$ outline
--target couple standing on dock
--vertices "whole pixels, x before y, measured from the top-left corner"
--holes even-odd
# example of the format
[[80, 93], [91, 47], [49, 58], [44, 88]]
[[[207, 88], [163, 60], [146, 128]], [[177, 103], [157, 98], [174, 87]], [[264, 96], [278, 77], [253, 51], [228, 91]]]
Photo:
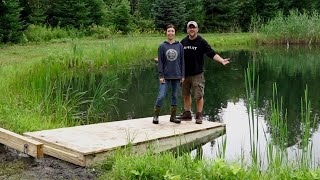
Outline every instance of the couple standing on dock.
[[[153, 123], [158, 125], [159, 121], [160, 109], [162, 105], [162, 102], [166, 96], [169, 84], [171, 84], [171, 111], [170, 122], [179, 123], [183, 120], [192, 120], [191, 107], [192, 100], [191, 97], [191, 93], [193, 93], [196, 103], [197, 112], [196, 113], [195, 120], [196, 124], [202, 124], [202, 114], [204, 102], [203, 98], [204, 94], [205, 81], [203, 72], [204, 70], [204, 57], [205, 53], [207, 56], [224, 65], [229, 64], [229, 59], [224, 59], [214, 51], [205, 39], [198, 35], [198, 24], [194, 21], [189, 21], [187, 24], [187, 31], [188, 35], [181, 41], [181, 43], [175, 40], [175, 28], [172, 24], [167, 26], [165, 32], [167, 39], [158, 47], [158, 61], [159, 83], [159, 93], [155, 104], [154, 111]], [[177, 101], [179, 86], [180, 84], [182, 88], [182, 93], [184, 100], [184, 111], [180, 117], [176, 118], [177, 106]]]

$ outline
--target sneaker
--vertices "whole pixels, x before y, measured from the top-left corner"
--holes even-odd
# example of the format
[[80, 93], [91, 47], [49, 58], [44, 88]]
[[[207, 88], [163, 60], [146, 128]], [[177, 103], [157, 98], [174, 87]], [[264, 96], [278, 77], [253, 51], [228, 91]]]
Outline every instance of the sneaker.
[[203, 120], [202, 113], [201, 112], [197, 112], [196, 114], [196, 118], [195, 118], [196, 120], [196, 124], [202, 124], [202, 118]]
[[184, 121], [191, 121], [192, 120], [192, 116], [190, 111], [184, 111], [181, 116], [178, 117], [178, 119], [180, 119]]

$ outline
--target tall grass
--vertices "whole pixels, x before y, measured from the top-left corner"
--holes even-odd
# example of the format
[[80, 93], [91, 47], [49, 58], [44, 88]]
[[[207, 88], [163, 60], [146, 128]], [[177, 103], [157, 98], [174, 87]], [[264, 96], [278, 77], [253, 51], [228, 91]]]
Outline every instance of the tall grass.
[[259, 127], [257, 119], [258, 119], [258, 113], [254, 111], [257, 110], [258, 105], [259, 91], [259, 78], [256, 74], [256, 64], [252, 62], [252, 68], [249, 63], [249, 65], [245, 72], [246, 97], [247, 103], [246, 102], [248, 117], [248, 122], [250, 133], [249, 132], [250, 142], [250, 151], [251, 159], [253, 164], [259, 166], [259, 156], [260, 158], [259, 151], [260, 153], [259, 146], [259, 140], [258, 136], [259, 132]]
[[[117, 110], [116, 103], [121, 100], [120, 95], [130, 83], [130, 70], [126, 69], [129, 65], [122, 67], [117, 64], [104, 66], [99, 66], [95, 65], [95, 61], [87, 61], [87, 55], [82, 48], [75, 44], [72, 53], [55, 56], [51, 56], [42, 60], [40, 63], [25, 65], [23, 70], [19, 69], [11, 70], [8, 67], [7, 70], [12, 72], [10, 77], [5, 79], [3, 87], [1, 97], [5, 103], [5, 107], [11, 110], [3, 113], [8, 113], [12, 116], [13, 109], [20, 113], [18, 121], [3, 121], [4, 125], [10, 129], [19, 132], [48, 128], [48, 126], [44, 126], [35, 123], [31, 120], [22, 123], [37, 124], [37, 127], [25, 125], [21, 125], [22, 121], [21, 115], [28, 109], [38, 118], [42, 119], [44, 125], [49, 122], [51, 127], [62, 127], [101, 122], [106, 121], [110, 121], [110, 113], [116, 114]], [[122, 76], [127, 77], [125, 81], [119, 81], [119, 78], [124, 79]], [[130, 67], [134, 70], [136, 68]], [[0, 109], [4, 111], [5, 108]], [[132, 61], [132, 64], [136, 61]]]
[[30, 25], [24, 32], [23, 38], [23, 42], [43, 42], [55, 40], [60, 39], [68, 39], [79, 38], [84, 36], [84, 33], [82, 33], [76, 29], [70, 28], [66, 29], [66, 28], [55, 27], [51, 27], [35, 25]]
[[301, 158], [301, 163], [300, 161], [301, 168], [306, 169], [311, 167], [315, 167], [318, 166], [314, 163], [317, 163], [313, 157], [313, 146], [311, 142], [310, 144], [310, 140], [312, 132], [315, 128], [316, 118], [318, 117], [311, 118], [311, 112], [312, 112], [310, 100], [309, 102], [308, 97], [308, 87], [307, 85], [304, 93], [304, 97], [301, 98], [301, 109], [302, 129], [302, 138], [301, 147], [302, 151]]
[[265, 43], [278, 44], [278, 43], [290, 45], [291, 44], [308, 44], [319, 43], [320, 41], [319, 36], [320, 38], [320, 17], [318, 12], [314, 12], [310, 14], [306, 12], [300, 13], [297, 11], [290, 11], [289, 15], [285, 16], [282, 12], [279, 12], [276, 17], [272, 19], [265, 24], [260, 27], [259, 32], [262, 35], [258, 39], [261, 43]]
[[102, 172], [103, 172], [99, 179], [124, 179], [128, 180], [139, 179], [172, 179], [177, 180], [188, 179], [192, 180], [205, 179], [237, 179], [241, 180], [254, 179], [268, 180], [269, 179], [315, 179], [320, 178], [320, 170], [306, 169], [302, 170], [292, 166], [286, 165], [274, 168], [270, 168], [263, 171], [255, 166], [245, 166], [239, 165], [239, 162], [228, 162], [223, 159], [218, 158], [212, 161], [206, 160], [193, 160], [189, 154], [184, 154], [177, 157], [172, 153], [166, 152], [159, 154], [155, 154], [151, 151], [141, 155], [132, 154], [130, 150], [124, 149], [116, 152], [99, 165], [98, 163], [95, 167]]

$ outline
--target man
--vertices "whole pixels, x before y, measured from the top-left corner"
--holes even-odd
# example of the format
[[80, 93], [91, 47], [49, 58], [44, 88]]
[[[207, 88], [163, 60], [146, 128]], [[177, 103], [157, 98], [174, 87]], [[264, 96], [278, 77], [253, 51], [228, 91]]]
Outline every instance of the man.
[[192, 120], [191, 109], [191, 102], [192, 104], [191, 95], [192, 91], [196, 100], [196, 106], [197, 110], [195, 120], [196, 118], [196, 124], [202, 124], [202, 114], [204, 102], [203, 98], [204, 94], [205, 81], [203, 71], [204, 73], [204, 56], [205, 54], [209, 57], [216, 61], [221, 63], [221, 64], [225, 65], [229, 63], [229, 59], [224, 59], [215, 52], [208, 43], [208, 42], [199, 35], [198, 34], [198, 25], [195, 21], [191, 21], [187, 23], [187, 30], [188, 36], [184, 38], [181, 42], [184, 48], [185, 70], [185, 79], [182, 85], [182, 92], [184, 99], [184, 106], [185, 110], [180, 118], [183, 120]]

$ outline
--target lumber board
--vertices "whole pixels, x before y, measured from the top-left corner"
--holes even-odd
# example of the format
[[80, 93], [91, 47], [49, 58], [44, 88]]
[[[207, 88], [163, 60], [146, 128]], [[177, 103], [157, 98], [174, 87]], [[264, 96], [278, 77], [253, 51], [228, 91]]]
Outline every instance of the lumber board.
[[3, 144], [9, 147], [19, 151], [27, 154], [33, 157], [38, 158], [42, 158], [43, 156], [43, 144], [39, 142], [29, 138], [15, 133], [5, 129], [1, 128], [0, 129], [0, 144]]
[[[150, 150], [155, 153], [159, 153], [165, 151], [175, 151], [184, 152], [189, 151], [210, 141], [224, 134], [225, 134], [225, 127], [221, 126], [214, 129], [207, 130], [203, 131], [199, 131], [194, 133], [189, 133], [177, 135], [173, 137], [162, 138], [141, 143], [135, 144], [131, 147], [133, 153], [138, 154], [142, 154]], [[85, 160], [85, 166], [89, 166], [97, 162], [100, 162], [107, 158], [112, 152], [113, 148], [108, 151], [90, 154], [84, 156]], [[120, 148], [122, 147], [117, 147]]]
[[187, 147], [194, 147], [198, 144], [203, 144], [225, 133], [225, 124], [213, 122], [205, 121], [201, 124], [197, 124], [193, 121], [184, 121], [179, 124], [169, 122], [170, 116], [166, 115], [164, 116], [160, 116], [160, 123], [156, 125], [152, 123], [152, 117], [128, 120], [118, 121], [63, 128], [24, 133], [24, 135], [44, 144], [44, 153], [63, 160], [82, 166], [88, 166], [97, 161], [101, 160], [111, 152], [116, 149], [125, 147], [129, 145], [133, 146], [134, 151], [139, 152], [145, 152], [149, 147], [154, 147], [155, 152], [160, 152], [173, 149], [184, 146]]

